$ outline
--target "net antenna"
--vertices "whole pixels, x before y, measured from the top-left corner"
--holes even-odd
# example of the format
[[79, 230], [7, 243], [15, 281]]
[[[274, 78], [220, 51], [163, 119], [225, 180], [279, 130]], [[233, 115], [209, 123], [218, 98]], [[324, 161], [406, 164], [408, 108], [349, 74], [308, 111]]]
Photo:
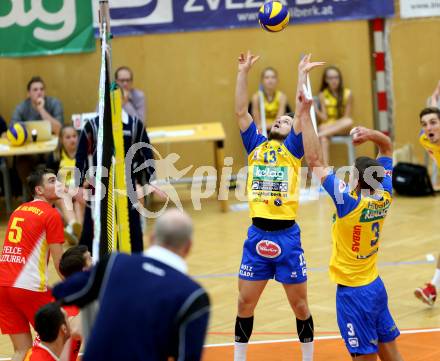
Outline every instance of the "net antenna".
[[[313, 96], [309, 73], [307, 76], [306, 84], [303, 84], [303, 90], [305, 95], [309, 100], [313, 100]], [[318, 134], [317, 124], [315, 108], [315, 102], [313, 102], [311, 107], [310, 110], [310, 115], [315, 132]]]
[[[111, 46], [110, 41], [111, 37], [110, 28], [110, 13], [108, 0], [99, 0], [99, 31], [101, 42], [101, 62], [99, 88], [99, 103], [98, 108], [99, 118], [99, 122], [96, 147], [97, 151], [97, 163], [95, 183], [95, 198], [93, 204], [94, 234], [92, 251], [94, 262], [98, 261], [101, 253], [100, 250], [102, 224], [101, 221], [103, 216], [102, 212], [103, 200], [106, 196], [102, 194], [108, 190], [103, 188], [102, 185], [104, 165], [103, 162], [103, 149], [104, 129], [105, 125], [104, 118], [105, 107], [106, 107], [105, 101], [109, 91], [111, 62]], [[108, 173], [109, 168], [105, 169]]]
[[[99, 9], [98, 13], [99, 23], [99, 28], [101, 43], [101, 49], [105, 51], [106, 55], [106, 59], [108, 63], [107, 66], [108, 69], [111, 69], [111, 46], [110, 41], [112, 37], [111, 33], [110, 22], [110, 11], [109, 4], [108, 0], [99, 0]], [[107, 74], [110, 76], [112, 74]]]
[[266, 119], [265, 104], [264, 93], [264, 89], [262, 83], [261, 85], [260, 83], [258, 92], [259, 100], [259, 101], [260, 121], [262, 133], [263, 136], [267, 137], [267, 128]]
[[[310, 79], [309, 73], [307, 73], [306, 82], [306, 84], [303, 84], [303, 90], [305, 95], [307, 99], [312, 100], [313, 100], [313, 94]], [[315, 102], [313, 101], [310, 111], [310, 115], [314, 129], [316, 134], [318, 134], [317, 124], [315, 108]], [[307, 55], [305, 54], [301, 54], [300, 59], [301, 60]]]

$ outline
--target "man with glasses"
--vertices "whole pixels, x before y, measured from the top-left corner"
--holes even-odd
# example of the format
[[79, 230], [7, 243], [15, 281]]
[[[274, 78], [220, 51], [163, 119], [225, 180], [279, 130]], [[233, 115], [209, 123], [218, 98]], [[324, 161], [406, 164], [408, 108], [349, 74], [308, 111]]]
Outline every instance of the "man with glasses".
[[123, 108], [130, 116], [139, 118], [146, 126], [145, 117], [145, 98], [144, 93], [140, 90], [133, 88], [133, 73], [131, 69], [126, 66], [120, 66], [115, 72], [115, 80], [121, 89], [123, 96], [122, 100], [123, 104]]

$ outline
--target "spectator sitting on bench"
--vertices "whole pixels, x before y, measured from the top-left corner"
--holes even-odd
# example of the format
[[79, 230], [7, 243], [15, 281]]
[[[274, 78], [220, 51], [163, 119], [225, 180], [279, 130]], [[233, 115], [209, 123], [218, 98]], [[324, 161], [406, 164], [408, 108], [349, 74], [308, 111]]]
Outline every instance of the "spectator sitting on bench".
[[[35, 76], [30, 79], [27, 85], [28, 98], [19, 104], [16, 108], [11, 119], [11, 125], [17, 122], [22, 122], [38, 120], [47, 120], [50, 122], [53, 134], [59, 135], [64, 119], [62, 103], [56, 98], [45, 95], [45, 85], [43, 80], [40, 76]], [[45, 163], [44, 157], [37, 155], [31, 155], [27, 156], [20, 156], [15, 158], [15, 167], [22, 184], [25, 184], [27, 177], [36, 166], [40, 163]]]
[[342, 75], [339, 69], [335, 66], [331, 66], [326, 68], [323, 74], [319, 97], [319, 107], [315, 107], [319, 122], [318, 133], [321, 142], [325, 164], [329, 163], [329, 149], [331, 137], [337, 135], [347, 135], [353, 124], [351, 117], [352, 107], [352, 97], [351, 90], [344, 87]]
[[[264, 104], [266, 127], [268, 133], [269, 133], [273, 122], [279, 117], [288, 113], [287, 109], [287, 97], [281, 90], [277, 90], [278, 82], [278, 73], [273, 67], [266, 67], [261, 74], [261, 82], [264, 99]], [[257, 92], [252, 96], [251, 109], [251, 113], [258, 129], [261, 131], [260, 98], [259, 92]]]
[[52, 128], [52, 132], [56, 135], [58, 135], [64, 121], [63, 107], [61, 102], [56, 98], [45, 95], [45, 85], [43, 79], [38, 76], [33, 76], [27, 85], [28, 98], [19, 104], [16, 108], [11, 119], [11, 124], [18, 122], [24, 122], [30, 120], [46, 120], [50, 121]]
[[[67, 188], [75, 185], [75, 159], [78, 143], [78, 133], [71, 125], [62, 127], [59, 138], [58, 146], [54, 153], [50, 153], [47, 163], [47, 167], [57, 172], [58, 180]], [[81, 235], [83, 218], [84, 218], [84, 206], [79, 202], [74, 201], [70, 195], [66, 192], [62, 198], [56, 202], [56, 206], [62, 211], [64, 221], [66, 225], [64, 233], [67, 240], [72, 246], [77, 244]]]

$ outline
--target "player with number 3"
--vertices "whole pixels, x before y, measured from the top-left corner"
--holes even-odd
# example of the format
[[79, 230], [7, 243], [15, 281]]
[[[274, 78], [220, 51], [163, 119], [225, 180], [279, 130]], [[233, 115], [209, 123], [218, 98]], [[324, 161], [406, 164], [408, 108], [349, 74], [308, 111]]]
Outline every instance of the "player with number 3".
[[336, 304], [339, 329], [353, 360], [360, 361], [377, 360], [378, 354], [381, 360], [394, 361], [402, 361], [395, 342], [400, 333], [388, 309], [388, 296], [377, 269], [377, 257], [380, 244], [380, 236], [384, 221], [392, 201], [392, 144], [390, 138], [380, 132], [362, 127], [357, 127], [352, 130], [353, 144], [358, 145], [371, 141], [379, 148], [378, 158], [359, 157], [352, 168], [349, 187], [325, 166], [320, 142], [311, 121], [309, 112], [313, 101], [302, 92], [297, 100], [297, 114], [301, 121], [305, 158], [314, 175], [320, 179], [324, 188], [331, 197], [336, 207], [332, 229], [332, 238], [333, 248], [330, 263], [330, 277], [337, 285]]

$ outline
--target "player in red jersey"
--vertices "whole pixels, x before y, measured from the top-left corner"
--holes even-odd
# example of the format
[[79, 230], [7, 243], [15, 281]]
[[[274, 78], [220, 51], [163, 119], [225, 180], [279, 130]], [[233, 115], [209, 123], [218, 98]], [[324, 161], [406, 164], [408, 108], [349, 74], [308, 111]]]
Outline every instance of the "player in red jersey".
[[29, 323], [34, 326], [34, 316], [37, 310], [52, 300], [51, 294], [47, 287], [49, 254], [51, 255], [56, 269], [61, 278], [59, 271], [59, 262], [63, 252], [64, 232], [62, 217], [52, 205], [59, 198], [56, 191], [57, 181], [55, 173], [50, 170], [40, 170], [31, 174], [28, 178], [28, 185], [35, 200], [20, 205], [12, 214], [9, 221], [0, 258], [0, 328], [2, 333], [10, 336], [14, 349], [13, 361], [23, 360], [26, 352], [32, 345], [32, 337], [30, 331]]
[[[75, 273], [87, 270], [91, 268], [93, 263], [92, 258], [90, 253], [85, 245], [78, 245], [67, 250], [63, 255], [61, 259], [59, 268], [61, 273], [66, 279]], [[79, 308], [73, 305], [69, 306], [63, 306], [63, 308], [67, 314], [71, 332], [71, 336], [66, 343], [62, 355], [66, 361], [76, 361], [80, 350], [83, 336], [81, 331], [82, 327], [81, 322], [81, 318], [79, 314]]]
[[58, 361], [62, 359], [61, 355], [67, 341], [70, 337], [71, 333], [69, 324], [66, 312], [56, 303], [49, 303], [41, 308], [35, 315], [35, 330], [39, 333], [41, 340], [39, 344], [34, 346], [27, 354], [24, 361]]
[[[72, 305], [68, 306], [66, 305], [61, 308], [66, 314], [70, 331], [70, 336], [65, 343], [60, 359], [67, 361], [76, 361], [82, 344], [82, 339], [80, 309], [76, 306]], [[64, 252], [59, 263], [59, 270], [63, 277], [66, 279], [77, 272], [85, 271], [91, 268], [93, 264], [92, 258], [90, 253], [85, 245], [78, 245], [70, 248]], [[37, 351], [38, 354], [45, 353], [36, 347], [41, 346], [42, 341], [38, 333], [34, 339], [32, 351]], [[29, 350], [27, 357], [32, 353]], [[30, 361], [34, 360], [33, 358], [29, 358]]]

